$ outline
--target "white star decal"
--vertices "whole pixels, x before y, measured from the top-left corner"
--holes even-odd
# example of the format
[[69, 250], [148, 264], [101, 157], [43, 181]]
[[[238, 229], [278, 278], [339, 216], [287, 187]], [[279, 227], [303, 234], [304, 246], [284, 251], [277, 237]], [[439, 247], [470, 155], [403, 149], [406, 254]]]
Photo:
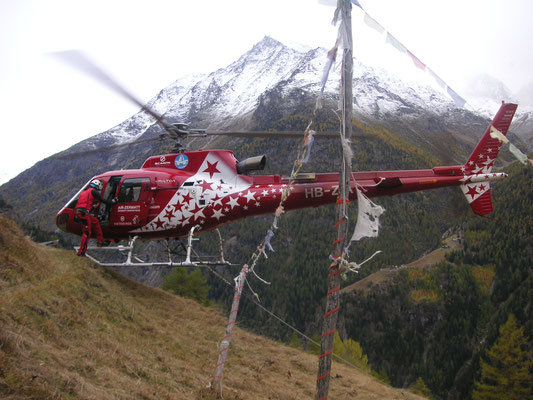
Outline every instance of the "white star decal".
[[204, 213], [203, 215], [204, 209], [203, 207], [202, 209], [198, 211], [195, 215], [195, 218], [203, 218], [201, 217], [205, 218], [205, 217]]
[[239, 205], [237, 199], [238, 198], [235, 198], [229, 197], [229, 202], [226, 204], [232, 207], [230, 208], [232, 209], [236, 206], [238, 207]]
[[255, 200], [254, 193], [248, 190], [247, 194], [244, 196], [247, 200], [247, 203], [253, 200]]
[[487, 156], [487, 160], [483, 163], [486, 165], [488, 165], [494, 161], [494, 159], [489, 159], [491, 158]]
[[268, 194], [269, 194], [267, 190], [263, 190], [262, 192], [262, 196], [268, 196]]
[[224, 214], [222, 213], [222, 209], [218, 210], [214, 210], [214, 212], [213, 217], [217, 218], [218, 221], [221, 217], [224, 217]]

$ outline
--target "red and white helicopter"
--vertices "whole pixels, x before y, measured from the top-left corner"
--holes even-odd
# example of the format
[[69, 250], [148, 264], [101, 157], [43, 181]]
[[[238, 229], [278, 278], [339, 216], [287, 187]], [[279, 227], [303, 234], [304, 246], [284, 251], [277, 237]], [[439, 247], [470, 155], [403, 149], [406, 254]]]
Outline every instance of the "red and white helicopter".
[[[206, 232], [240, 219], [275, 212], [280, 204], [282, 193], [290, 184], [291, 190], [283, 205], [285, 211], [332, 204], [338, 201], [339, 173], [307, 173], [298, 175], [291, 180], [287, 177], [278, 175], [248, 175], [252, 171], [264, 169], [266, 160], [265, 155], [238, 161], [230, 150], [200, 150], [148, 157], [140, 169], [110, 171], [92, 177], [104, 181], [103, 197], [107, 199], [118, 198], [118, 203], [112, 206], [101, 204], [98, 210], [104, 236], [107, 240], [116, 242], [129, 239], [130, 245], [117, 248], [130, 251], [126, 263], [108, 265], [147, 265], [142, 262], [132, 262], [133, 243], [137, 239], [149, 239], [188, 238], [187, 257], [184, 263], [167, 262], [163, 265], [198, 265], [190, 259], [191, 244], [194, 234]], [[349, 200], [357, 200], [355, 185], [368, 197], [387, 196], [459, 185], [475, 214], [484, 215], [493, 211], [490, 182], [507, 177], [504, 172], [492, 172], [494, 163], [517, 108], [517, 104], [503, 103], [474, 150], [464, 165], [436, 166], [431, 169], [357, 172], [351, 172]], [[56, 215], [56, 225], [64, 231], [82, 236], [82, 226], [75, 218], [75, 209], [79, 194], [89, 185], [90, 180]], [[127, 93], [128, 98], [134, 101], [166, 128], [168, 137], [179, 139], [189, 134], [204, 136], [209, 133], [189, 130], [182, 124], [169, 125], [158, 115]], [[216, 264], [225, 263], [222, 256]], [[98, 71], [101, 80], [103, 71]]]
[[[220, 226], [243, 218], [275, 212], [280, 203], [282, 192], [289, 184], [289, 177], [277, 175], [249, 176], [250, 171], [263, 169], [266, 160], [264, 156], [238, 161], [230, 150], [203, 150], [149, 157], [138, 170], [122, 170], [105, 172], [91, 179], [101, 179], [104, 183], [103, 197], [107, 199], [118, 198], [118, 203], [113, 206], [99, 205], [104, 237], [114, 241], [133, 238], [150, 239], [182, 238], [197, 233], [212, 230]], [[493, 210], [491, 197], [490, 182], [507, 177], [505, 173], [491, 171], [502, 143], [497, 134], [506, 135], [517, 105], [504, 102], [465, 165], [437, 166], [431, 169], [357, 172], [351, 173], [351, 187], [350, 200], [356, 200], [355, 184], [361, 189], [367, 197], [387, 196], [450, 186], [460, 186], [475, 214], [485, 215]], [[339, 173], [307, 173], [296, 176], [289, 195], [283, 204], [286, 211], [335, 203], [338, 198]], [[78, 235], [82, 235], [82, 226], [75, 221], [74, 211], [80, 191], [60, 211], [56, 218], [57, 226], [63, 230]]]

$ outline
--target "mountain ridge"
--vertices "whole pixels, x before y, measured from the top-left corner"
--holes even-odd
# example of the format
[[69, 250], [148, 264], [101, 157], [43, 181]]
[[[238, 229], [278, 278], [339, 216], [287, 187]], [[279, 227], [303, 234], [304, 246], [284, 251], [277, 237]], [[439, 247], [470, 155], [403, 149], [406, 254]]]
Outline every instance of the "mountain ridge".
[[[253, 112], [267, 92], [277, 91], [283, 99], [290, 98], [290, 93], [297, 91], [299, 95], [315, 99], [318, 92], [320, 79], [327, 51], [321, 48], [309, 49], [305, 53], [288, 47], [273, 38], [267, 36], [249, 51], [228, 66], [208, 74], [183, 77], [162, 90], [147, 105], [174, 122], [185, 122], [210, 129], [231, 129], [236, 126], [254, 129]], [[411, 130], [410, 124], [416, 126], [415, 130], [442, 133], [447, 131], [457, 135], [463, 130], [467, 136], [476, 129], [468, 129], [469, 121], [477, 118], [476, 127], [483, 124], [486, 118], [495, 112], [499, 99], [491, 104], [494, 109], [490, 112], [475, 116], [470, 110], [458, 109], [447, 95], [418, 82], [403, 82], [397, 77], [382, 69], [376, 70], [361, 63], [355, 58], [354, 75], [354, 116], [365, 123], [373, 125], [380, 123], [389, 128], [400, 125], [404, 132]], [[94, 145], [98, 138], [107, 139], [117, 137], [116, 144], [141, 137], [155, 121], [139, 112], [123, 123], [89, 139], [87, 143]], [[330, 105], [337, 101], [339, 76], [338, 68], [334, 68], [326, 85], [325, 93]], [[445, 122], [435, 126], [430, 122], [440, 118]], [[288, 114], [293, 107], [289, 103], [286, 108]], [[522, 130], [530, 129], [529, 119], [526, 125]], [[71, 149], [83, 150], [78, 144]], [[101, 145], [110, 145], [108, 140]], [[425, 122], [419, 123], [420, 117]]]

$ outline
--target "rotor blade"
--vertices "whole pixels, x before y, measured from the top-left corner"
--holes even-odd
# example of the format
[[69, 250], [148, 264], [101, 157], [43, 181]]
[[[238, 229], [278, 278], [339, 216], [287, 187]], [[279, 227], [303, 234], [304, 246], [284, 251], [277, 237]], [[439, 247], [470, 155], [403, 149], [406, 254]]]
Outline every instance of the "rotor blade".
[[171, 126], [165, 122], [161, 115], [152, 110], [110, 76], [109, 74], [99, 67], [93, 62], [82, 52], [78, 50], [68, 50], [64, 51], [50, 53], [50, 55], [83, 72], [124, 97], [138, 106], [145, 112], [158, 121], [165, 129], [168, 133], [174, 136], [176, 135]]
[[[281, 131], [277, 132], [271, 131], [251, 131], [219, 132], [216, 131], [212, 132], [207, 132], [196, 134], [190, 134], [189, 137], [223, 136], [247, 138], [268, 138], [266, 137], [275, 138], [303, 138], [305, 132], [301, 131]], [[314, 137], [317, 138], [328, 138], [339, 139], [339, 132], [317, 132]], [[372, 138], [372, 135], [364, 134], [357, 135], [355, 135], [351, 138]]]
[[[304, 132], [300, 131], [281, 131], [277, 132], [273, 131], [249, 131], [221, 132], [208, 132], [189, 134], [188, 138], [201, 138], [209, 136], [217, 136], [221, 137], [225, 136], [241, 138], [278, 138], [282, 139], [291, 138], [301, 138], [304, 136]], [[114, 145], [107, 146], [91, 150], [79, 151], [71, 153], [63, 154], [63, 152], [51, 157], [58, 159], [72, 159], [87, 155], [99, 153], [122, 148], [141, 143], [145, 143], [155, 141], [163, 141], [170, 138], [163, 136], [137, 140]], [[320, 132], [315, 135], [316, 138], [339, 139], [339, 132]], [[352, 136], [352, 140], [362, 138], [375, 138], [375, 136], [367, 134], [360, 134], [356, 136]]]
[[127, 147], [133, 145], [137, 144], [150, 142], [155, 141], [160, 141], [165, 140], [158, 137], [153, 137], [155, 138], [144, 139], [113, 145], [103, 147], [91, 150], [79, 151], [71, 153], [63, 154], [64, 152], [58, 154], [51, 157], [58, 159], [70, 159], [79, 158], [79, 157], [93, 154], [102, 153], [110, 150], [114, 150]]

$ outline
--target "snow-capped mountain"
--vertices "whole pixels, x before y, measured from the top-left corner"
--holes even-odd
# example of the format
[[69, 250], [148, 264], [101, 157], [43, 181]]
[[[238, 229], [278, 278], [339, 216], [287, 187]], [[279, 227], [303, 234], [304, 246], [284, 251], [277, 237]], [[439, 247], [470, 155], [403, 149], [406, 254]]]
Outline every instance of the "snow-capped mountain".
[[518, 99], [519, 103], [526, 107], [524, 108], [528, 110], [533, 110], [533, 80], [532, 80], [527, 84], [519, 91], [514, 95]]
[[489, 117], [491, 116], [491, 110], [497, 109], [502, 99], [509, 102], [515, 102], [517, 101], [511, 93], [511, 91], [499, 80], [485, 73], [481, 73], [471, 79], [464, 91], [463, 94], [468, 99], [468, 103], [477, 111]]
[[[272, 112], [272, 103], [278, 103], [275, 108], [282, 111], [282, 116], [288, 116], [304, 103], [311, 104], [316, 98], [319, 88], [327, 51], [321, 48], [311, 49], [289, 47], [269, 37], [265, 38], [229, 66], [206, 75], [194, 75], [181, 78], [162, 90], [147, 105], [174, 122], [187, 122], [195, 126], [211, 129], [254, 129], [256, 116], [262, 112]], [[468, 135], [474, 130], [483, 129], [484, 119], [489, 117], [496, 111], [501, 100], [512, 101], [509, 91], [499, 82], [484, 76], [474, 83], [470, 97], [476, 99], [475, 108], [479, 107], [480, 112], [469, 112], [456, 106], [448, 95], [424, 83], [412, 81], [405, 81], [385, 70], [377, 70], [354, 60], [353, 80], [354, 116], [367, 124], [378, 124], [397, 131], [415, 144], [432, 141], [432, 135], [463, 132]], [[154, 123], [152, 118], [143, 113], [139, 113], [114, 128], [74, 146], [73, 151], [120, 143], [136, 139], [147, 132]], [[340, 78], [338, 62], [330, 74], [324, 95], [334, 107], [337, 100]], [[530, 131], [530, 118], [524, 118], [522, 132]]]

